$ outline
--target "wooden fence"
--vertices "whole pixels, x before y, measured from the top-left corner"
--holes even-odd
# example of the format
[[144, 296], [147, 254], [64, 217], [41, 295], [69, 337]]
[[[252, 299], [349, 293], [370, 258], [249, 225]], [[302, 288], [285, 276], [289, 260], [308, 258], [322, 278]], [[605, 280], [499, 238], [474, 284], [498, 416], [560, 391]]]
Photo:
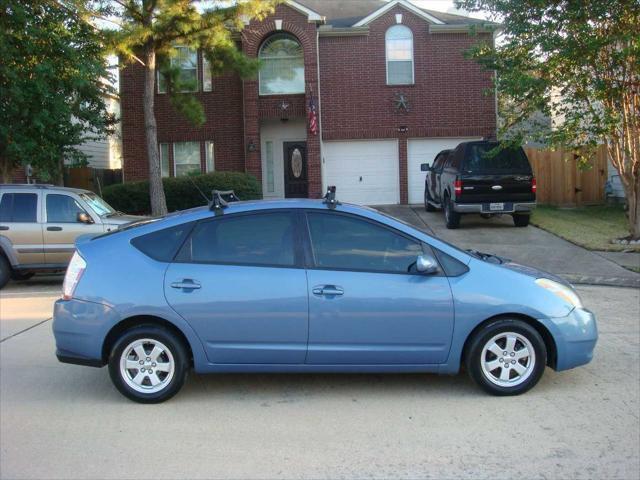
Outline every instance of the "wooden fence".
[[70, 168], [66, 167], [64, 174], [64, 184], [68, 187], [79, 188], [93, 191], [100, 194], [103, 187], [113, 184], [122, 182], [122, 170], [95, 169], [90, 167], [76, 167]]
[[533, 148], [524, 148], [531, 163], [537, 182], [537, 203], [561, 206], [570, 206], [596, 204], [605, 203], [605, 185], [607, 178], [607, 154], [605, 145], [601, 145], [589, 163], [590, 168], [585, 170], [578, 167], [574, 152], [563, 150], [553, 150]]

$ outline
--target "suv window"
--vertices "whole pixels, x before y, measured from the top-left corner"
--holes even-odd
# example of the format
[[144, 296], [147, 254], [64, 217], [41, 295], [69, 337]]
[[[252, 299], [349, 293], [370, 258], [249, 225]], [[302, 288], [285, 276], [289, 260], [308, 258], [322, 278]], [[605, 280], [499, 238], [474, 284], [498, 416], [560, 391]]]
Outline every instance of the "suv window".
[[0, 222], [11, 222], [34, 223], [37, 221], [37, 194], [31, 193], [4, 193], [0, 202]]
[[436, 159], [434, 160], [433, 167], [432, 167], [434, 171], [440, 171], [442, 168], [445, 158], [446, 160], [447, 155], [443, 153], [437, 155]]
[[496, 143], [481, 143], [477, 144], [470, 144], [467, 150], [464, 163], [464, 170], [469, 173], [489, 173], [512, 172], [531, 174], [531, 168], [525, 153], [521, 147], [516, 148], [502, 149], [495, 152], [493, 150], [499, 145]]
[[422, 248], [420, 244], [377, 224], [349, 216], [330, 213], [311, 213], [307, 214], [314, 258], [316, 267], [340, 270], [360, 270], [393, 273], [408, 273], [415, 262], [418, 255], [422, 254]]
[[74, 198], [68, 195], [58, 194], [48, 194], [46, 197], [46, 201], [47, 223], [74, 223], [78, 222], [78, 213], [87, 213]]
[[295, 265], [294, 242], [294, 218], [289, 212], [277, 212], [275, 213], [260, 213], [213, 219], [199, 223], [195, 228], [178, 255], [177, 261], [183, 262], [235, 264], [291, 267]]

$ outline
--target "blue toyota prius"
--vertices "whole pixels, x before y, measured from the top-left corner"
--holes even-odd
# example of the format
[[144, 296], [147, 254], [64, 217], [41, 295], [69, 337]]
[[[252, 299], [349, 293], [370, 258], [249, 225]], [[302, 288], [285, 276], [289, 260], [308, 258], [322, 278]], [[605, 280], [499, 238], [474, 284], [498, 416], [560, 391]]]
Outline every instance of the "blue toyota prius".
[[94, 366], [108, 365], [112, 381], [121, 393], [133, 400], [148, 403], [161, 402], [178, 393], [190, 368], [200, 373], [235, 372], [414, 372], [457, 373], [463, 364], [472, 378], [486, 391], [499, 396], [524, 393], [538, 382], [546, 366], [560, 371], [590, 362], [598, 336], [594, 315], [584, 307], [574, 289], [559, 277], [488, 254], [462, 250], [370, 208], [338, 203], [330, 192], [325, 200], [287, 200], [225, 203], [217, 193], [210, 207], [197, 208], [138, 223], [98, 237], [80, 239], [64, 280], [63, 297], [55, 303], [53, 327], [59, 361]]

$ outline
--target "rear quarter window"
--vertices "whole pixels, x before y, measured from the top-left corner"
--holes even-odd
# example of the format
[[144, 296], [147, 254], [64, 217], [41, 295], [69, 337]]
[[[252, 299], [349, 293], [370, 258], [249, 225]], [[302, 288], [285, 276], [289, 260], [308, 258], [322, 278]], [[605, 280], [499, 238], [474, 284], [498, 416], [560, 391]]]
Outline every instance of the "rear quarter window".
[[37, 222], [37, 194], [33, 193], [4, 193], [0, 201], [0, 222], [33, 223]]
[[187, 236], [193, 227], [194, 223], [188, 223], [160, 230], [133, 238], [131, 242], [132, 245], [146, 255], [155, 260], [163, 262], [171, 262]]

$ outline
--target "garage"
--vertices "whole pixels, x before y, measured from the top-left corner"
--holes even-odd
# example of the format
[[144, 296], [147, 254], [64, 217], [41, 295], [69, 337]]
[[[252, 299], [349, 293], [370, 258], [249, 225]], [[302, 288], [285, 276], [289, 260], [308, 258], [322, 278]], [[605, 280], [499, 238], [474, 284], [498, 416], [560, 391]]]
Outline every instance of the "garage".
[[478, 137], [470, 137], [466, 138], [442, 138], [412, 139], [408, 140], [408, 198], [410, 204], [420, 204], [424, 202], [424, 192], [425, 172], [421, 172], [420, 167], [421, 163], [427, 163], [431, 165], [437, 154], [442, 150], [454, 148], [460, 143], [465, 141], [482, 140]]
[[397, 140], [355, 140], [351, 141], [332, 141], [323, 143], [323, 150], [324, 188], [333, 185], [337, 186], [337, 196], [340, 201], [365, 205], [398, 204], [400, 200], [399, 187], [399, 176], [398, 145]]

